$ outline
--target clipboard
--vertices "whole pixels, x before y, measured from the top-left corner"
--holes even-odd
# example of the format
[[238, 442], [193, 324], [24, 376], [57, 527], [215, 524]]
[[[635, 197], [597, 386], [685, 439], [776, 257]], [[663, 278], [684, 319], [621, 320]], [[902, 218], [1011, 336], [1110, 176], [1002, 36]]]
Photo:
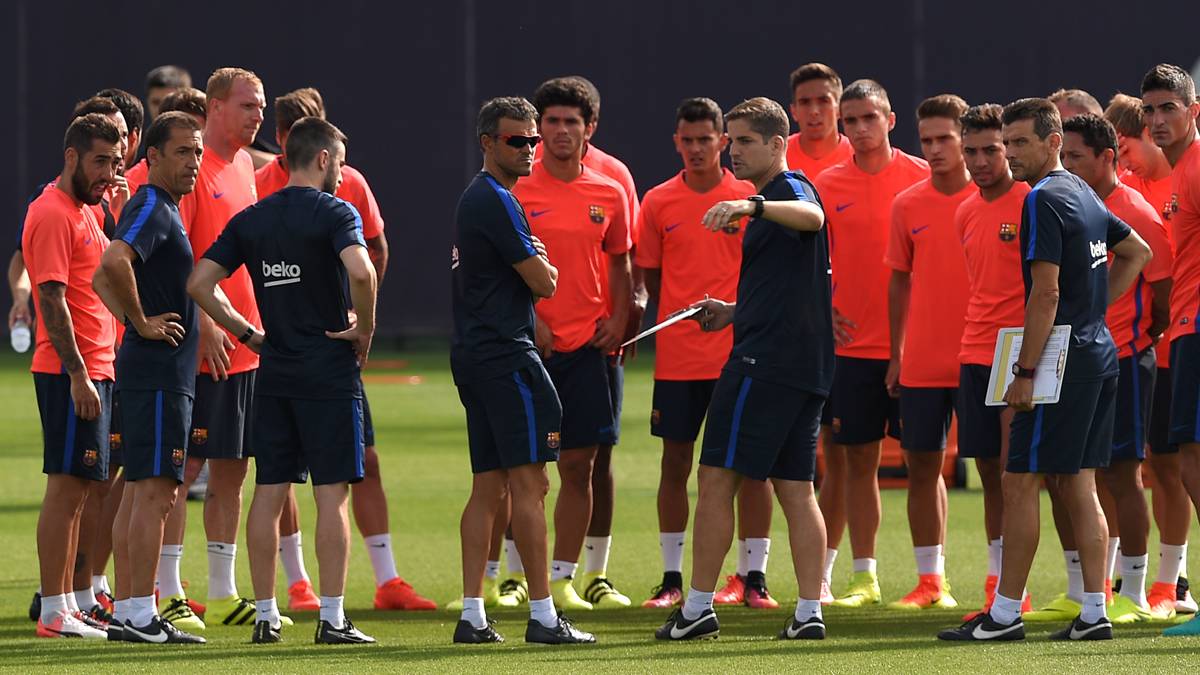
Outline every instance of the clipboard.
[[[1052, 329], [1035, 369], [1033, 400], [1034, 405], [1058, 403], [1060, 398], [1070, 341], [1071, 325], [1056, 325]], [[987, 406], [1007, 406], [1003, 398], [1014, 377], [1012, 367], [1017, 361], [1022, 345], [1023, 327], [1003, 328], [998, 331], [996, 346], [985, 402]]]
[[693, 316], [702, 311], [702, 307], [697, 306], [688, 308], [675, 313], [670, 316], [660, 323], [643, 331], [621, 345], [621, 349], [641, 340], [681, 321], [688, 319]]

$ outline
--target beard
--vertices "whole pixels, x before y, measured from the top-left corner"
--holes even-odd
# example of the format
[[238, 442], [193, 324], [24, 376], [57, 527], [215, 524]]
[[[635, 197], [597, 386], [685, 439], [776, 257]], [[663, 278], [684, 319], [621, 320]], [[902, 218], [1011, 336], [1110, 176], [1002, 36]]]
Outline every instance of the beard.
[[90, 206], [98, 204], [102, 200], [102, 195], [99, 197], [93, 197], [91, 193], [91, 188], [96, 183], [89, 183], [86, 175], [81, 166], [77, 166], [70, 178], [72, 190], [76, 198], [85, 204]]
[[339, 179], [332, 167], [326, 171], [322, 184], [321, 190], [331, 195], [336, 195], [337, 188], [339, 187]]

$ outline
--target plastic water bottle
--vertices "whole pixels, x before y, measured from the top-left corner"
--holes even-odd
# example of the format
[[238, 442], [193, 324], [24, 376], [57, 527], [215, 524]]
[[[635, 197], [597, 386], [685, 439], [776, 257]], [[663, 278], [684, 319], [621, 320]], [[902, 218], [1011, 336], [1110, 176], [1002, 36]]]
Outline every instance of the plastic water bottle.
[[19, 353], [24, 353], [28, 351], [31, 345], [31, 332], [29, 327], [24, 321], [18, 321], [13, 326], [10, 332], [11, 345], [14, 350]]

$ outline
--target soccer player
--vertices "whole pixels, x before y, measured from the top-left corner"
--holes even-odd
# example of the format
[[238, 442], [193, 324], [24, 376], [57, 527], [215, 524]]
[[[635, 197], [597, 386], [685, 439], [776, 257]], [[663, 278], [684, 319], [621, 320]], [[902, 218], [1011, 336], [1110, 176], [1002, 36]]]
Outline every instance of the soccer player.
[[[1172, 271], [1170, 346], [1171, 358], [1172, 396], [1168, 442], [1179, 447], [1183, 482], [1192, 501], [1200, 509], [1200, 359], [1200, 308], [1196, 305], [1200, 292], [1200, 188], [1200, 141], [1196, 119], [1200, 109], [1195, 93], [1195, 83], [1186, 71], [1174, 65], [1158, 64], [1145, 75], [1141, 87], [1144, 118], [1155, 144], [1161, 148], [1172, 167], [1172, 196], [1167, 219], [1174, 236], [1175, 256]], [[1186, 623], [1166, 629], [1165, 635], [1200, 635], [1200, 614]], [[1165, 549], [1159, 565], [1172, 567], [1178, 562], [1169, 558]], [[1170, 571], [1160, 568], [1159, 577], [1170, 578]]]
[[[376, 642], [353, 626], [344, 611], [343, 594], [349, 559], [349, 527], [346, 509], [350, 483], [364, 478], [360, 366], [367, 360], [375, 325], [376, 276], [363, 242], [361, 220], [353, 207], [333, 196], [341, 180], [346, 137], [327, 121], [310, 117], [292, 126], [287, 149], [290, 179], [284, 190], [233, 217], [196, 266], [187, 291], [216, 322], [263, 356], [254, 397], [253, 443], [256, 461], [256, 485], [246, 528], [257, 613], [251, 640], [255, 643], [279, 642], [284, 625], [275, 600], [275, 575], [279, 518], [292, 482], [305, 483], [311, 472], [317, 511], [317, 551], [320, 575], [320, 613], [314, 640], [318, 644], [356, 644]], [[250, 272], [265, 331], [261, 333], [216, 288], [218, 282], [245, 266]], [[346, 285], [358, 316], [355, 324], [348, 322]]]
[[[557, 465], [562, 481], [555, 508], [555, 543], [550, 582], [556, 606], [565, 609], [591, 609], [594, 604], [580, 597], [572, 582], [592, 516], [592, 473], [598, 445], [613, 442], [613, 405], [606, 356], [616, 350], [626, 332], [629, 303], [617, 301], [609, 307], [606, 298], [631, 298], [630, 244], [627, 194], [619, 184], [586, 167], [581, 160], [587, 128], [595, 111], [587, 88], [575, 78], [556, 78], [541, 84], [532, 98], [540, 116], [540, 131], [549, 146], [529, 177], [516, 184], [514, 192], [528, 212], [533, 233], [542, 240], [566, 282], [553, 297], [537, 303], [536, 341], [563, 407], [560, 457]], [[593, 573], [583, 591], [603, 605], [613, 586], [605, 576]], [[611, 598], [613, 605], [627, 606], [628, 597]]]
[[950, 93], [925, 99], [917, 108], [918, 132], [923, 154], [932, 176], [900, 192], [893, 201], [890, 236], [884, 263], [893, 269], [887, 290], [891, 353], [885, 381], [891, 395], [899, 399], [904, 459], [908, 473], [908, 516], [919, 580], [914, 590], [888, 607], [903, 610], [958, 607], [946, 582], [944, 553], [948, 499], [942, 474], [946, 441], [953, 413], [959, 376], [956, 350], [960, 347], [968, 297], [968, 286], [960, 239], [954, 220], [957, 209], [974, 191], [962, 151], [962, 118], [968, 107], [963, 99]]
[[1159, 214], [1139, 192], [1121, 182], [1117, 175], [1118, 140], [1114, 127], [1103, 118], [1088, 113], [1064, 120], [1063, 167], [1086, 181], [1114, 215], [1130, 226], [1150, 247], [1153, 257], [1137, 277], [1133, 287], [1110, 304], [1106, 320], [1118, 352], [1119, 377], [1110, 466], [1101, 468], [1100, 475], [1114, 498], [1121, 533], [1120, 556], [1121, 591], [1108, 610], [1113, 624], [1168, 618], [1174, 615], [1175, 594], [1152, 613], [1147, 601], [1145, 586], [1150, 521], [1140, 471], [1145, 452], [1156, 373], [1155, 344], [1169, 325], [1169, 299], [1172, 256], [1171, 245]]
[[558, 459], [562, 409], [555, 388], [534, 344], [534, 302], [554, 296], [558, 275], [540, 241], [532, 235], [525, 210], [510, 191], [520, 178], [532, 173], [534, 146], [541, 140], [537, 132], [537, 110], [526, 99], [504, 96], [484, 103], [477, 117], [477, 135], [484, 158], [483, 167], [464, 192], [458, 204], [451, 262], [454, 332], [450, 365], [466, 414], [473, 478], [471, 494], [462, 516], [463, 608], [453, 637], [454, 643], [488, 643], [504, 641], [487, 620], [484, 607], [483, 576], [495, 520], [506, 506], [505, 493], [511, 493], [512, 525], [524, 563], [531, 615], [524, 635], [527, 642], [559, 644], [594, 643], [594, 636], [578, 630], [556, 613], [549, 588], [544, 500], [550, 486], [544, 463]]
[[[206, 122], [206, 98], [204, 92], [190, 87], [183, 87], [172, 92], [163, 98], [159, 106], [159, 114], [171, 111], [178, 111], [186, 113], [193, 117], [203, 127]], [[135, 165], [126, 168], [124, 176], [131, 193], [135, 193], [140, 186], [146, 182], [148, 171], [148, 164], [144, 156]]]
[[1169, 207], [1171, 194], [1171, 166], [1160, 148], [1155, 145], [1143, 117], [1140, 98], [1117, 93], [1111, 100], [1103, 115], [1116, 129], [1119, 149], [1118, 164], [1121, 171], [1119, 176], [1122, 181], [1139, 192], [1161, 214]]
[[746, 228], [736, 304], [710, 298], [695, 304], [703, 308], [697, 319], [704, 331], [717, 331], [733, 324], [734, 345], [713, 393], [700, 458], [698, 499], [695, 519], [691, 586], [685, 603], [655, 633], [656, 639], [679, 640], [718, 637], [719, 623], [713, 608], [713, 591], [732, 538], [734, 497], [743, 478], [771, 479], [788, 524], [790, 545], [799, 591], [795, 612], [779, 635], [779, 639], [824, 639], [825, 633], [820, 601], [824, 527], [813, 488], [817, 442], [822, 408], [832, 382], [834, 361], [830, 279], [823, 205], [807, 178], [786, 168], [787, 115], [779, 104], [762, 97], [741, 102], [726, 114], [732, 164], [736, 177], [753, 182], [759, 193], [749, 198], [723, 201], [712, 206], [701, 222], [717, 236], [745, 216], [752, 218]]
[[[639, 245], [634, 262], [643, 269], [649, 292], [658, 309], [658, 322], [706, 296], [735, 298], [741, 254], [742, 229], [729, 236], [715, 237], [701, 226], [702, 217], [714, 203], [745, 198], [756, 191], [752, 183], [739, 180], [721, 166], [721, 154], [727, 145], [722, 110], [711, 98], [685, 98], [676, 112], [675, 146], [685, 165], [678, 175], [648, 191], [641, 205]], [[717, 380], [732, 345], [732, 331], [705, 333], [694, 322], [681, 322], [659, 332], [656, 339], [654, 395], [651, 416], [651, 434], [663, 439], [662, 469], [658, 491], [659, 539], [664, 568], [663, 581], [643, 607], [670, 608], [682, 600], [682, 563], [688, 516], [687, 484], [692, 465], [693, 450]], [[769, 598], [762, 569], [753, 576], [750, 593], [756, 603]], [[746, 481], [743, 491], [755, 482], [764, 491], [763, 481]]]
[[1065, 89], [1061, 88], [1050, 94], [1047, 98], [1059, 111], [1060, 119], [1064, 120], [1082, 114], [1093, 114], [1099, 116], [1103, 116], [1103, 110], [1097, 99], [1089, 93], [1081, 89]]
[[[1113, 627], [1107, 617], [1104, 583], [1106, 523], [1096, 495], [1095, 469], [1105, 465], [1112, 448], [1112, 426], [1117, 390], [1117, 351], [1104, 321], [1108, 301], [1125, 293], [1150, 257], [1150, 249], [1136, 233], [1108, 211], [1086, 182], [1063, 170], [1059, 159], [1063, 134], [1057, 108], [1047, 99], [1026, 98], [1010, 104], [1003, 111], [1003, 138], [1013, 176], [1034, 186], [1023, 207], [1020, 236], [1026, 304], [1023, 339], [1004, 400], [1017, 411], [1012, 422], [1006, 472], [1003, 479], [1004, 499], [1002, 572], [992, 608], [955, 628], [939, 632], [939, 639], [961, 641], [1019, 640], [1025, 638], [1021, 612], [1025, 585], [1038, 543], [1039, 493], [1044, 475], [1056, 481], [1079, 543], [1084, 582], [1081, 613], [1067, 627], [1049, 636], [1056, 640], [1111, 640]], [[1034, 378], [1052, 327], [1069, 324], [1068, 352], [1059, 402], [1033, 405]], [[1114, 253], [1111, 270], [1106, 264], [1108, 252]]]
[[142, 102], [135, 96], [123, 90], [116, 88], [106, 88], [97, 92], [95, 96], [109, 99], [117, 106], [126, 125], [127, 131], [124, 138], [126, 147], [123, 158], [123, 169], [127, 169], [133, 166], [141, 146], [141, 139], [143, 124], [145, 120]]
[[165, 524], [183, 476], [190, 426], [198, 334], [196, 330], [197, 311], [185, 288], [193, 263], [193, 253], [178, 212], [177, 200], [194, 189], [203, 151], [200, 125], [187, 114], [175, 112], [158, 116], [147, 132], [148, 181], [124, 208], [113, 242], [105, 252], [93, 283], [115, 315], [123, 318], [127, 326], [117, 359], [123, 424], [122, 443], [126, 487], [113, 530], [113, 543], [117, 565], [115, 620], [125, 641], [153, 643], [204, 643], [205, 639], [182, 631], [159, 615], [153, 593]]
[[123, 158], [118, 127], [105, 115], [89, 113], [72, 121], [64, 140], [64, 167], [56, 182], [30, 204], [23, 229], [22, 252], [38, 299], [37, 342], [31, 367], [42, 425], [47, 486], [40, 513], [37, 534], [42, 596], [37, 627], [38, 637], [75, 637], [106, 639], [108, 634], [97, 625], [85, 623], [83, 613], [72, 607], [73, 575], [81, 511], [93, 484], [108, 479], [109, 437], [116, 323], [91, 286], [91, 278], [108, 243], [93, 207], [112, 185]]
[[147, 121], [152, 122], [160, 112], [161, 105], [166, 97], [175, 91], [192, 87], [192, 80], [189, 72], [182, 67], [171, 65], [164, 65], [155, 68], [148, 72], [145, 79], [146, 105]]
[[797, 124], [799, 131], [788, 138], [787, 159], [789, 170], [801, 171], [812, 181], [827, 168], [851, 159], [853, 150], [850, 140], [838, 131], [839, 103], [843, 88], [841, 78], [834, 69], [822, 63], [803, 64], [791, 73], [790, 80], [792, 98], [789, 108], [792, 118]]
[[841, 488], [846, 518], [839, 520], [836, 505], [826, 517], [827, 543], [825, 574], [827, 586], [845, 524], [849, 525], [854, 573], [846, 591], [833, 603], [839, 606], [857, 607], [881, 602], [875, 559], [875, 540], [880, 522], [881, 510], [877, 479], [883, 434], [899, 435], [898, 404], [889, 394], [885, 383], [890, 354], [887, 290], [891, 274], [884, 262], [894, 195], [930, 176], [927, 162], [891, 147], [888, 135], [895, 125], [895, 116], [884, 88], [872, 79], [854, 81], [842, 94], [839, 107], [842, 124], [854, 150], [853, 158], [827, 169], [813, 181], [828, 208], [830, 252], [833, 274], [835, 324], [849, 328], [850, 336], [839, 341], [833, 388], [830, 396], [832, 443], [825, 446], [826, 472], [821, 492], [828, 486]]

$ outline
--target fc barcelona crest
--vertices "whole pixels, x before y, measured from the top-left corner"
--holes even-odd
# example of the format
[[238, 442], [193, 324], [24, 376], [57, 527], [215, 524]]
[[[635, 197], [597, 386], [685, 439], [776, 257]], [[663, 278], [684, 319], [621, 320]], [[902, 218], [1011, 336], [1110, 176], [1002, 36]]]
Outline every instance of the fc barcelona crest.
[[553, 450], [559, 448], [560, 444], [560, 432], [549, 432], [547, 435], [547, 447]]
[[122, 437], [120, 433], [110, 433], [109, 437], [110, 445], [110, 450], [120, 450], [122, 442]]
[[998, 233], [999, 239], [1004, 242], [1010, 242], [1016, 239], [1018, 232], [1018, 225], [1011, 223], [1001, 223]]
[[195, 445], [202, 445], [206, 444], [208, 436], [207, 429], [205, 428], [193, 428], [191, 436], [191, 443]]
[[98, 461], [98, 450], [94, 449], [86, 449], [83, 454], [82, 461], [86, 467], [94, 467]]
[[182, 448], [176, 448], [172, 450], [172, 461], [175, 466], [182, 466], [186, 457], [186, 451]]
[[1165, 220], [1169, 220], [1179, 210], [1178, 195], [1173, 193], [1169, 202], [1163, 206], [1162, 215]]
[[589, 216], [592, 222], [599, 224], [603, 224], [606, 215], [604, 207], [597, 205], [589, 205]]

